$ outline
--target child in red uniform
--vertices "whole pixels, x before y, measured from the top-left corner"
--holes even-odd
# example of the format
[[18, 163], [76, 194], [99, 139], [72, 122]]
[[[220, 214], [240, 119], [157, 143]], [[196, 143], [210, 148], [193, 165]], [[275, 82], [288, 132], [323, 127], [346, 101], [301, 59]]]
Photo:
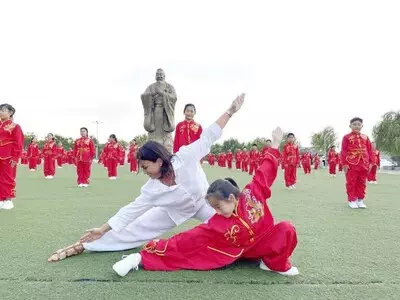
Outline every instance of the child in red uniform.
[[[282, 275], [292, 276], [299, 274], [298, 269], [290, 264], [290, 257], [297, 244], [296, 230], [290, 222], [275, 223], [266, 201], [271, 197], [271, 187], [277, 175], [279, 153], [275, 152], [267, 153], [263, 162], [250, 183], [240, 192], [235, 182], [231, 179], [221, 179], [216, 181], [209, 187], [206, 197], [209, 203], [217, 212], [209, 221], [183, 233], [178, 234], [167, 240], [163, 239], [149, 242], [140, 253], [131, 254], [121, 261], [114, 264], [113, 268], [120, 276], [124, 276], [131, 270], [143, 266], [144, 270], [159, 271], [173, 271], [185, 269], [196, 270], [210, 270], [224, 267], [242, 258], [260, 260], [259, 266], [262, 270], [276, 272]], [[273, 147], [277, 148], [283, 135], [282, 129], [278, 128], [273, 133]]]
[[136, 143], [136, 139], [133, 139], [133, 141], [131, 143], [128, 155], [128, 162], [130, 165], [130, 172], [132, 173], [136, 173], [138, 170], [138, 163], [136, 157], [137, 152], [139, 147], [138, 146]]
[[314, 165], [314, 169], [317, 170], [319, 168], [320, 162], [320, 158], [318, 154], [315, 154], [314, 159], [314, 163], [313, 161]]
[[375, 184], [377, 184], [376, 173], [377, 175], [377, 169], [381, 168], [380, 167], [380, 151], [376, 149], [376, 145], [377, 144], [373, 143], [372, 144], [374, 159], [374, 163], [369, 172], [368, 177], [368, 183]]
[[45, 178], [48, 179], [53, 179], [55, 174], [55, 162], [57, 155], [57, 147], [52, 133], [48, 133], [45, 144], [43, 145], [42, 154], [44, 161], [44, 165], [43, 169]]
[[117, 138], [115, 134], [111, 134], [109, 137], [109, 142], [105, 147], [103, 151], [104, 153], [104, 160], [105, 160], [108, 171], [108, 176], [110, 180], [114, 180], [117, 179], [117, 168], [119, 163], [121, 163], [122, 158], [124, 154], [124, 150], [123, 148], [118, 142]]
[[1, 104], [0, 107], [0, 209], [12, 209], [14, 206], [12, 200], [16, 195], [16, 181], [15, 183], [17, 165], [22, 153], [24, 142], [24, 136], [20, 126], [12, 121], [13, 116], [15, 113], [15, 108], [8, 104]]
[[241, 170], [242, 153], [241, 149], [237, 149], [235, 153], [235, 165], [237, 170]]
[[28, 147], [27, 153], [28, 163], [29, 170], [33, 172], [36, 171], [37, 165], [39, 164], [40, 152], [39, 147], [37, 143], [37, 139], [34, 137], [33, 137]]
[[337, 153], [337, 160], [338, 168], [338, 172], [342, 172], [343, 170], [343, 166], [340, 158], [341, 154], [342, 153]]
[[335, 150], [335, 145], [331, 146], [329, 151], [328, 154], [329, 174], [333, 177], [336, 177], [337, 156], [337, 154]]
[[215, 155], [211, 153], [208, 155], [208, 161], [210, 166], [214, 166], [215, 162]]
[[63, 147], [63, 144], [60, 142], [59, 141], [57, 148], [57, 162], [58, 168], [62, 168], [62, 167], [64, 160], [65, 151]]
[[258, 167], [259, 157], [259, 153], [257, 148], [257, 144], [253, 144], [252, 147], [252, 149], [249, 154], [249, 174], [252, 176], [254, 174]]
[[229, 150], [226, 156], [227, 164], [229, 170], [233, 169], [232, 168], [233, 156], [233, 154], [231, 150]]
[[295, 189], [297, 168], [300, 160], [299, 157], [299, 151], [298, 147], [295, 143], [295, 136], [292, 132], [287, 135], [287, 141], [283, 148], [282, 159], [282, 164], [284, 168], [284, 172], [285, 184], [288, 189]]
[[77, 173], [77, 179], [78, 187], [88, 187], [90, 180], [91, 171], [91, 167], [92, 161], [95, 156], [95, 147], [94, 143], [92, 139], [88, 137], [88, 130], [85, 126], [80, 129], [81, 138], [77, 139], [74, 144], [73, 155], [77, 168], [76, 167]]
[[181, 146], [188, 145], [199, 139], [202, 133], [202, 129], [201, 125], [194, 121], [194, 117], [196, 113], [196, 109], [194, 104], [186, 104], [184, 110], [185, 120], [177, 124], [175, 131], [175, 135], [173, 149], [174, 153], [178, 152]]
[[354, 209], [359, 208], [367, 208], [364, 202], [366, 190], [366, 183], [368, 172], [374, 163], [374, 159], [371, 142], [367, 136], [361, 133], [361, 130], [363, 126], [363, 120], [357, 117], [350, 120], [350, 127], [352, 132], [344, 136], [342, 141], [341, 158], [343, 169], [346, 175], [346, 189], [350, 208]]
[[242, 152], [242, 157], [241, 155], [242, 159], [241, 163], [242, 165], [242, 171], [244, 172], [248, 172], [248, 163], [249, 155], [246, 147], [245, 146]]
[[311, 172], [311, 159], [312, 157], [310, 152], [307, 151], [303, 153], [301, 157], [301, 161], [303, 168], [305, 174], [310, 174]]

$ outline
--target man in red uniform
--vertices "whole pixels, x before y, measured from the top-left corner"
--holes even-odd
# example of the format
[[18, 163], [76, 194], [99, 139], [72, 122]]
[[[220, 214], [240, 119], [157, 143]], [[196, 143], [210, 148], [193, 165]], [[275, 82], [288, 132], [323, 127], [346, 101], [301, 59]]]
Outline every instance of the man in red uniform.
[[138, 165], [136, 157], [137, 152], [139, 147], [138, 146], [136, 143], [136, 139], [133, 139], [133, 141], [131, 143], [128, 155], [128, 162], [130, 165], [130, 172], [132, 173], [136, 173], [138, 170]]
[[307, 149], [301, 156], [301, 161], [303, 168], [305, 174], [310, 174], [311, 172], [311, 158], [312, 158], [311, 154]]
[[91, 167], [92, 161], [95, 155], [95, 147], [94, 143], [92, 139], [88, 137], [88, 130], [85, 126], [80, 129], [81, 138], [77, 139], [74, 144], [73, 155], [74, 156], [77, 168], [77, 182], [79, 187], [88, 187], [91, 173]]
[[218, 163], [220, 167], [224, 167], [225, 169], [226, 165], [226, 155], [223, 151], [221, 154], [220, 152], [218, 159]]
[[252, 149], [249, 154], [249, 164], [250, 164], [249, 169], [249, 173], [252, 177], [258, 167], [259, 158], [259, 154], [256, 143], [255, 145], [254, 143], [252, 146]]
[[64, 160], [65, 151], [61, 142], [59, 142], [57, 148], [57, 162], [58, 168], [62, 168], [62, 167]]
[[242, 153], [241, 149], [237, 149], [235, 153], [235, 165], [237, 170], [241, 170], [242, 157]]
[[233, 169], [232, 168], [233, 156], [233, 154], [231, 150], [229, 150], [226, 156], [227, 164], [229, 170]]
[[57, 146], [54, 140], [55, 139], [53, 134], [49, 133], [47, 136], [46, 141], [43, 146], [42, 151], [43, 163], [43, 169], [44, 175], [46, 179], [53, 179], [55, 175], [55, 164], [57, 156]]
[[367, 208], [364, 202], [366, 191], [366, 182], [368, 173], [374, 162], [374, 156], [371, 143], [368, 137], [360, 132], [363, 126], [363, 120], [357, 117], [350, 120], [350, 127], [352, 132], [344, 136], [342, 141], [341, 158], [343, 169], [346, 175], [346, 189], [350, 208], [354, 209], [359, 208]]
[[336, 177], [337, 156], [337, 155], [334, 144], [333, 146], [332, 144], [328, 153], [328, 157], [329, 173], [332, 177]]
[[1, 104], [0, 107], [0, 209], [11, 209], [15, 207], [12, 200], [16, 195], [16, 181], [15, 183], [17, 165], [22, 153], [24, 142], [24, 136], [20, 126], [12, 121], [13, 116], [15, 113], [14, 107], [8, 104]]
[[181, 146], [188, 145], [194, 142], [200, 138], [202, 132], [202, 128], [200, 124], [194, 121], [194, 115], [196, 114], [196, 110], [194, 104], [186, 104], [184, 109], [185, 119], [184, 121], [178, 123], [175, 130], [175, 135], [173, 149], [174, 153], [178, 152]]
[[31, 140], [31, 142], [28, 147], [27, 153], [29, 168], [29, 170], [33, 172], [36, 171], [37, 165], [39, 164], [40, 152], [39, 147], [37, 143], [37, 140], [34, 136]]
[[298, 147], [295, 143], [295, 136], [292, 132], [287, 135], [287, 141], [283, 148], [282, 158], [282, 162], [284, 167], [284, 172], [285, 184], [288, 189], [295, 189], [296, 180], [297, 172], [297, 167], [300, 160], [299, 155], [299, 151]]
[[367, 178], [369, 183], [373, 184], [377, 184], [376, 173], [377, 175], [377, 169], [381, 168], [380, 167], [380, 152], [377, 148], [376, 150], [376, 144], [374, 143], [372, 143], [374, 158], [374, 163], [370, 170]]
[[242, 159], [241, 163], [242, 165], [242, 171], [244, 172], [248, 172], [248, 166], [249, 154], [246, 147], [243, 148], [242, 157], [241, 155]]
[[314, 157], [314, 162], [313, 160], [314, 165], [314, 169], [317, 170], [319, 168], [320, 162], [320, 158], [317, 152]]

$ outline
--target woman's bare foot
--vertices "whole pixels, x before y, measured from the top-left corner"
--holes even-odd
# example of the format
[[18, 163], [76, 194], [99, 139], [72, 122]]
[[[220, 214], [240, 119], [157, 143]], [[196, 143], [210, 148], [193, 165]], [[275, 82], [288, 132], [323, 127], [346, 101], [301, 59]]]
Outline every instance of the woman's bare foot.
[[52, 255], [48, 260], [48, 262], [57, 262], [69, 257], [81, 254], [83, 253], [85, 249], [84, 248], [82, 244], [83, 243], [78, 242], [76, 243], [71, 245], [65, 248], [57, 250], [57, 251], [52, 254]]

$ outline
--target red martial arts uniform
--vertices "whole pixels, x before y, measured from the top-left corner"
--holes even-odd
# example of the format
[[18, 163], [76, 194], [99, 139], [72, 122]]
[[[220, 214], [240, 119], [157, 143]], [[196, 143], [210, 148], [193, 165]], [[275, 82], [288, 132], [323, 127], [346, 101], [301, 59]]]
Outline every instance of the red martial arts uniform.
[[45, 142], [45, 143], [42, 150], [42, 156], [44, 160], [44, 165], [43, 169], [45, 177], [50, 176], [54, 176], [55, 174], [55, 162], [57, 155], [57, 147], [54, 141], [50, 141], [52, 142]]
[[118, 143], [116, 142], [108, 142], [103, 150], [104, 154], [104, 161], [107, 167], [108, 171], [108, 177], [117, 177], [117, 171], [118, 163], [121, 163], [122, 159], [123, 159], [124, 151], [123, 147]]
[[224, 153], [220, 153], [218, 159], [218, 163], [220, 167], [226, 167], [226, 154]]
[[38, 144], [33, 144], [31, 143], [28, 147], [27, 154], [28, 162], [28, 166], [30, 170], [36, 170], [37, 166], [39, 163], [40, 156], [40, 152]]
[[138, 163], [136, 157], [137, 152], [139, 147], [135, 144], [136, 145], [131, 144], [130, 147], [128, 155], [128, 162], [130, 165], [130, 172], [137, 172], [138, 170]]
[[374, 156], [371, 143], [367, 135], [355, 132], [351, 132], [343, 137], [341, 155], [341, 160], [344, 167], [348, 167], [348, 170], [346, 174], [346, 189], [348, 197], [348, 201], [351, 202], [359, 200], [364, 200], [366, 189], [366, 183], [369, 167], [374, 164]]
[[251, 150], [249, 153], [249, 174], [252, 176], [256, 171], [258, 167], [259, 159], [259, 152], [256, 150]]
[[81, 137], [75, 141], [73, 151], [73, 155], [77, 168], [76, 167], [77, 173], [77, 181], [78, 185], [83, 184], [90, 184], [91, 167], [92, 161], [95, 156], [95, 147], [94, 143], [92, 139], [88, 137]]
[[317, 153], [314, 157], [314, 168], [316, 171], [319, 167], [320, 163], [320, 158]]
[[188, 121], [185, 120], [177, 124], [175, 131], [175, 135], [173, 149], [173, 153], [177, 153], [181, 146], [189, 145], [190, 144], [194, 142], [200, 138], [202, 132], [202, 128], [200, 124], [196, 123], [194, 120]]
[[303, 168], [305, 174], [310, 174], [311, 172], [311, 160], [312, 158], [311, 153], [307, 152], [305, 153], [303, 153], [301, 157], [301, 161]]
[[237, 170], [241, 170], [242, 155], [242, 151], [238, 150], [235, 153], [235, 162], [236, 168]]
[[296, 184], [297, 171], [297, 167], [299, 163], [300, 159], [299, 158], [299, 150], [297, 145], [295, 144], [286, 143], [283, 148], [282, 157], [282, 163], [284, 167], [284, 175], [286, 187], [288, 187], [292, 186]]
[[380, 168], [380, 151], [375, 149], [373, 152], [374, 154], [374, 163], [370, 170], [368, 174], [368, 182], [377, 182], [376, 176], [377, 172], [377, 169]]
[[337, 155], [337, 154], [335, 150], [329, 150], [328, 155], [329, 173], [329, 174], [334, 175], [336, 174]]
[[24, 165], [28, 164], [27, 153], [27, 151], [23, 151], [21, 155], [21, 164]]
[[65, 151], [63, 147], [58, 147], [57, 145], [57, 163], [58, 167], [62, 167], [64, 160]]
[[341, 172], [343, 171], [343, 166], [340, 158], [341, 154], [342, 153], [337, 153], [337, 157], [338, 171]]
[[20, 126], [16, 124], [11, 120], [8, 120], [3, 122], [0, 121], [0, 201], [10, 200], [16, 196], [16, 184], [15, 180], [16, 176], [17, 165], [22, 153], [24, 142], [24, 136]]
[[242, 156], [241, 154], [242, 159], [241, 163], [242, 165], [242, 171], [244, 172], [248, 172], [249, 155], [250, 154], [246, 151], [242, 151]]
[[227, 164], [228, 165], [228, 169], [232, 169], [233, 154], [232, 152], [228, 152], [226, 156]]
[[215, 158], [214, 154], [211, 154], [211, 152], [208, 156], [208, 161], [210, 166], [214, 166], [215, 162]]
[[296, 230], [292, 224], [288, 222], [275, 223], [266, 201], [271, 195], [271, 187], [277, 175], [278, 162], [277, 155], [268, 154], [251, 181], [240, 194], [238, 204], [232, 216], [226, 217], [216, 214], [206, 223], [176, 235], [167, 240], [163, 239], [150, 242], [146, 244], [140, 253], [142, 257], [142, 264], [145, 270], [160, 271], [172, 271], [184, 269], [197, 270], [210, 270], [224, 267], [242, 258], [256, 260], [261, 259], [270, 270], [285, 272], [291, 268], [290, 257], [297, 244]]

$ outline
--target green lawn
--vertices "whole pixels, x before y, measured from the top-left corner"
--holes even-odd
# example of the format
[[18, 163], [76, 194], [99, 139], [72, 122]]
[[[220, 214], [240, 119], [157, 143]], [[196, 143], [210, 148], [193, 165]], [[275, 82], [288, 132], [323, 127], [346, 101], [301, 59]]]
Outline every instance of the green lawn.
[[[269, 203], [276, 220], [290, 219], [297, 227], [299, 243], [293, 257], [293, 264], [299, 267], [301, 274], [295, 278], [288, 278], [259, 270], [256, 265], [246, 262], [241, 262], [222, 270], [205, 272], [184, 271], [178, 272], [137, 272], [120, 279], [110, 267], [121, 258], [122, 252], [85, 254], [52, 264], [45, 261], [53, 251], [78, 239], [87, 228], [101, 225], [121, 207], [137, 195], [140, 187], [147, 179], [142, 175], [129, 174], [127, 167], [119, 169], [120, 177], [117, 181], [109, 181], [103, 168], [95, 164], [93, 169], [92, 186], [86, 189], [77, 188], [75, 182], [75, 169], [69, 165], [58, 171], [54, 180], [44, 180], [41, 169], [35, 173], [28, 172], [26, 166], [19, 167], [17, 194], [14, 211], [0, 211], [0, 299], [229, 299], [326, 299], [400, 299], [400, 196], [400, 177], [393, 175], [379, 175], [379, 185], [368, 187], [367, 210], [350, 210], [346, 204], [343, 175], [333, 178], [329, 177], [326, 170], [321, 170], [306, 177], [299, 173], [297, 190], [284, 190], [281, 173], [277, 180]], [[204, 166], [210, 181], [219, 177], [230, 176], [235, 178], [242, 187], [251, 177], [239, 172]], [[174, 230], [180, 231], [195, 225], [193, 220]]]

